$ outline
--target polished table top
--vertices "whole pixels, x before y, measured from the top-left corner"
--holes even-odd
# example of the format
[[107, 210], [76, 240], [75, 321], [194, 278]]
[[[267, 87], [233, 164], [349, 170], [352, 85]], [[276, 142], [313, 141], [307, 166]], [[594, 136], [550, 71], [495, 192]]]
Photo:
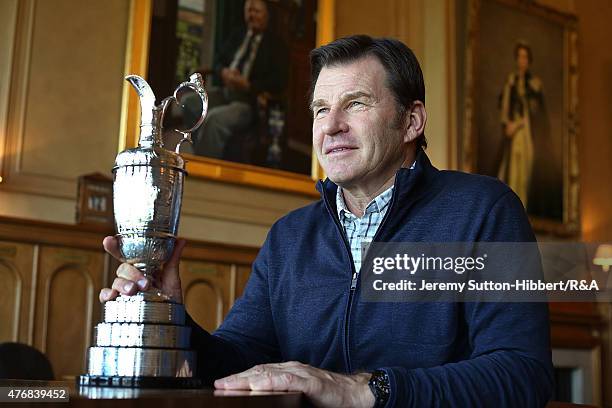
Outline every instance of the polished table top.
[[[112, 407], [129, 408], [133, 407], [152, 408], [162, 407], [167, 408], [178, 407], [182, 408], [199, 407], [227, 407], [256, 408], [260, 407], [281, 408], [311, 407], [303, 394], [296, 392], [272, 392], [230, 391], [216, 390], [209, 388], [188, 390], [174, 389], [139, 389], [96, 387], [77, 387], [75, 381], [40, 381], [18, 380], [0, 380], [0, 387], [3, 395], [0, 395], [0, 407], [13, 406], [22, 408], [32, 406], [37, 406], [46, 408], [57, 407]], [[33, 389], [45, 386], [48, 389], [64, 387], [69, 391], [69, 402], [43, 402], [39, 403], [25, 402], [6, 403], [6, 389]], [[596, 408], [593, 406], [550, 401], [545, 408]]]
[[209, 388], [187, 390], [183, 389], [140, 389], [97, 387], [77, 387], [74, 381], [39, 381], [17, 380], [0, 380], [0, 387], [3, 395], [0, 399], [0, 405], [5, 407], [7, 389], [27, 388], [32, 389], [41, 387], [50, 388], [68, 388], [69, 402], [47, 402], [35, 403], [31, 400], [15, 403], [14, 406], [24, 407], [35, 405], [48, 408], [55, 407], [148, 407], [179, 407], [183, 408], [198, 407], [275, 407], [291, 408], [307, 406], [305, 399], [300, 392], [265, 392], [216, 390]]

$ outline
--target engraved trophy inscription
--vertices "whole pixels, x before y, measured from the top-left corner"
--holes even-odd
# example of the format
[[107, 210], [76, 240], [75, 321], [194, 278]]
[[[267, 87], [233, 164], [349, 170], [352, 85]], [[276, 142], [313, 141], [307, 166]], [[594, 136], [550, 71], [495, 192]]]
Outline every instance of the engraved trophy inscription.
[[[104, 321], [96, 325], [93, 346], [89, 348], [87, 374], [81, 375], [78, 380], [80, 386], [143, 387], [162, 387], [187, 388], [201, 386], [199, 379], [194, 377], [196, 356], [189, 343], [190, 328], [185, 325], [185, 307], [155, 287], [159, 273], [173, 252], [178, 228], [185, 172], [185, 161], [178, 152], [183, 141], [191, 141], [191, 132], [201, 125], [207, 113], [208, 101], [201, 75], [193, 74], [188, 81], [180, 84], [172, 94], [157, 105], [153, 91], [144, 79], [133, 74], [125, 77], [136, 90], [140, 98], [141, 114], [139, 146], [119, 153], [113, 169], [113, 196], [115, 223], [122, 260], [133, 265], [144, 273], [153, 283], [150, 290], [131, 296], [120, 295], [116, 300], [106, 302], [104, 306]], [[162, 140], [162, 125], [166, 111], [172, 103], [179, 103], [180, 95], [185, 91], [195, 92], [201, 99], [202, 113], [192, 128], [184, 130], [174, 129], [184, 136], [173, 151], [165, 149]]]

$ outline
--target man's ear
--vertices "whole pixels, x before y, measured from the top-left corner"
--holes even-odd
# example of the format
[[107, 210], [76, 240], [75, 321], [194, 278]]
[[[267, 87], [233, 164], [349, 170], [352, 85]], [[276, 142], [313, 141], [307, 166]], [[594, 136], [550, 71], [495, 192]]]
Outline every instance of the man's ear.
[[427, 119], [427, 115], [425, 107], [422, 102], [417, 100], [418, 101], [414, 101], [405, 119], [406, 131], [404, 137], [404, 141], [408, 143], [413, 141], [423, 134], [425, 127]]

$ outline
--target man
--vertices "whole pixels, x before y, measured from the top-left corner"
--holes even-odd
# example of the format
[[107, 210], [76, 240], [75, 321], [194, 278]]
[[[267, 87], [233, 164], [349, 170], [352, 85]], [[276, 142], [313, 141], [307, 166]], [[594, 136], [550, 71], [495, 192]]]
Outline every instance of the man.
[[223, 158], [225, 147], [231, 136], [244, 132], [253, 126], [256, 116], [256, 108], [257, 98], [265, 93], [272, 94], [280, 92], [285, 87], [288, 61], [283, 42], [268, 30], [269, 12], [265, 0], [246, 0], [244, 8], [245, 27], [234, 30], [216, 55], [214, 72], [220, 79], [223, 85], [219, 92], [210, 92], [210, 108], [206, 121], [198, 132], [194, 149], [197, 154], [215, 158]]
[[[543, 406], [550, 396], [552, 377], [546, 304], [446, 303], [393, 303], [360, 301], [361, 241], [394, 242], [522, 241], [534, 239], [519, 199], [504, 184], [491, 178], [435, 169], [423, 151], [426, 116], [424, 85], [421, 70], [413, 53], [397, 40], [356, 36], [340, 39], [311, 52], [312, 78], [313, 145], [328, 179], [318, 184], [322, 200], [290, 213], [274, 224], [255, 262], [243, 297], [238, 300], [219, 329], [212, 335], [195, 326], [192, 341], [199, 354], [198, 368], [203, 376], [220, 389], [301, 390], [315, 405], [332, 407], [429, 406]], [[102, 302], [114, 298], [118, 293], [131, 294], [150, 285], [135, 268], [123, 263], [111, 289], [104, 289], [100, 295]], [[183, 242], [165, 268], [162, 288], [177, 299], [182, 299], [177, 267]], [[116, 240], [108, 237], [104, 242], [106, 250], [117, 256]]]

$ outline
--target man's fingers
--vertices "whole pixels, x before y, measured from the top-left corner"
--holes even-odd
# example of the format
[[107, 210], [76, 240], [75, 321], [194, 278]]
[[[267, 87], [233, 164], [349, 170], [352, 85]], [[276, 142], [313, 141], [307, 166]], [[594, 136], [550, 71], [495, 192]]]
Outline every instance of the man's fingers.
[[139, 290], [146, 290], [149, 286], [149, 281], [143, 274], [143, 273], [132, 265], [124, 263], [119, 266], [116, 273], [118, 277], [130, 281], [135, 282]]
[[302, 375], [306, 374], [301, 363], [297, 362], [285, 362], [283, 363], [277, 363], [257, 365], [240, 373], [216, 380], [214, 384], [216, 388], [220, 389], [239, 390], [294, 390], [305, 391], [306, 384], [306, 380]]
[[272, 370], [267, 370], [259, 374], [254, 373], [249, 376], [244, 376], [234, 375], [224, 378], [215, 381], [214, 386], [219, 389], [234, 390], [274, 391], [306, 391], [307, 380], [291, 372]]
[[167, 264], [167, 266], [178, 266], [183, 250], [186, 244], [186, 240], [184, 239], [177, 239], [173, 253]]
[[257, 376], [251, 379], [250, 384], [250, 389], [254, 391], [305, 391], [306, 381], [305, 379], [293, 373], [280, 371], [281, 372], [274, 372], [269, 376]]
[[120, 254], [117, 238], [113, 236], [108, 236], [104, 238], [103, 242], [103, 246], [106, 252], [107, 252], [112, 255], [112, 256], [118, 260], [121, 260], [121, 252]]
[[298, 369], [304, 365], [300, 362], [294, 361], [289, 361], [291, 362], [272, 363], [257, 365], [254, 366], [249, 369], [242, 372], [234, 375], [240, 377], [249, 377], [249, 376], [262, 374], [269, 371], [280, 370], [295, 372], [295, 369]]
[[249, 385], [248, 378], [252, 376], [263, 375], [268, 372], [267, 367], [270, 365], [256, 365], [242, 372], [232, 375], [216, 380], [214, 384], [216, 388], [225, 389], [250, 389]]
[[136, 283], [132, 281], [122, 278], [118, 277], [113, 281], [112, 288], [113, 289], [122, 294], [130, 296], [135, 294], [138, 290], [138, 287]]
[[216, 389], [241, 390], [249, 390], [250, 388], [249, 384], [248, 377], [238, 377], [234, 375], [230, 376], [224, 378], [215, 380], [214, 385]]
[[271, 372], [276, 371], [282, 371], [291, 372], [297, 374], [303, 374], [299, 371], [305, 366], [301, 363], [296, 361], [289, 361], [291, 362], [272, 363], [256, 365], [244, 371], [221, 379], [221, 380], [225, 380], [227, 378], [243, 378], [255, 376], [260, 375], [266, 375]]
[[100, 291], [99, 298], [100, 302], [103, 303], [114, 299], [118, 296], [118, 292], [116, 290], [108, 288], [104, 288]]
[[223, 378], [224, 379], [243, 378], [247, 378], [256, 375], [262, 375], [268, 372], [273, 368], [273, 364], [259, 364], [261, 365], [256, 365], [242, 372]]

